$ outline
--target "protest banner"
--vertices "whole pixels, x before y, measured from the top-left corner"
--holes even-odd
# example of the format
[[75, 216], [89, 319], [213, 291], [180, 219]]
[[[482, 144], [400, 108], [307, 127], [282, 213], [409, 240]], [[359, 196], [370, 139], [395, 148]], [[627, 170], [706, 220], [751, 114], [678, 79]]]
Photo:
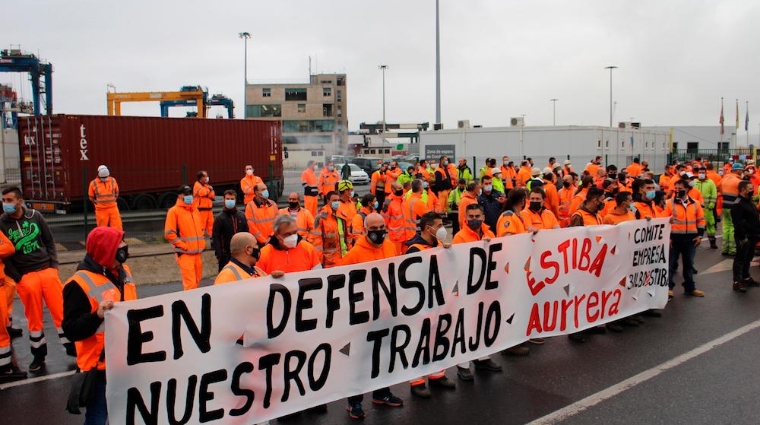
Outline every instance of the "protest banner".
[[619, 225], [549, 230], [431, 250], [353, 266], [289, 274], [279, 280], [267, 277], [118, 304], [106, 315], [107, 393], [110, 424], [184, 424], [207, 423], [242, 424], [257, 423], [323, 403], [406, 381], [505, 349], [531, 338], [568, 334], [654, 308], [663, 308], [667, 302], [667, 275], [670, 226], [668, 219], [630, 221]]

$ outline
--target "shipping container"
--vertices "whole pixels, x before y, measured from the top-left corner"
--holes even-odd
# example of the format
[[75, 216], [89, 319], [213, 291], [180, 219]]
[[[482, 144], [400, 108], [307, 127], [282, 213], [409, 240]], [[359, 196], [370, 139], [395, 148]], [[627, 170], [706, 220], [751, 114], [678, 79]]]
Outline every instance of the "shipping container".
[[486, 158], [497, 158], [497, 164], [501, 165], [502, 156], [509, 156], [517, 165], [524, 158], [532, 158], [536, 167], [543, 169], [551, 156], [561, 164], [570, 159], [576, 171], [582, 171], [588, 162], [597, 156], [601, 156], [604, 166], [612, 164], [620, 168], [629, 165], [635, 157], [648, 161], [650, 169], [657, 173], [661, 173], [667, 163], [670, 150], [670, 134], [665, 131], [652, 131], [641, 129], [597, 127], [558, 126], [547, 127], [514, 127], [478, 128], [465, 128], [424, 132], [420, 133], [420, 156], [437, 163], [440, 156], [447, 155], [451, 159], [467, 158], [470, 166], [482, 167]]
[[276, 121], [97, 116], [75, 115], [21, 117], [19, 124], [19, 138], [22, 190], [26, 201], [31, 207], [45, 211], [63, 212], [83, 208], [89, 184], [96, 176], [98, 166], [105, 164], [120, 185], [119, 209], [150, 209], [172, 207], [176, 201], [176, 189], [183, 184], [193, 185], [200, 170], [207, 171], [217, 196], [222, 196], [224, 189], [233, 188], [240, 192], [239, 182], [245, 174], [245, 165], [253, 164], [255, 174], [263, 179], [274, 199], [283, 193], [283, 177], [280, 123]]

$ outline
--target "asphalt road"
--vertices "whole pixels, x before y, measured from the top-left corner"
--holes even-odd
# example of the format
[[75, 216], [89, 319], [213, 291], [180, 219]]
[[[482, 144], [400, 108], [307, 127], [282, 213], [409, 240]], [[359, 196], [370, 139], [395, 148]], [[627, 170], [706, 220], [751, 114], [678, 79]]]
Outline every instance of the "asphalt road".
[[[410, 423], [417, 424], [524, 424], [528, 423], [593, 424], [760, 424], [760, 363], [756, 359], [760, 345], [760, 288], [739, 295], [731, 291], [731, 260], [703, 245], [697, 256], [697, 286], [708, 294], [702, 299], [685, 297], [677, 289], [675, 298], [663, 312], [663, 318], [647, 318], [645, 324], [637, 328], [626, 328], [625, 333], [594, 336], [584, 344], [576, 344], [563, 337], [550, 339], [544, 346], [531, 346], [531, 356], [523, 358], [492, 356], [505, 370], [498, 374], [476, 372], [475, 382], [457, 381], [457, 390], [447, 392], [435, 391], [431, 400], [414, 399], [405, 383], [393, 387], [394, 393], [404, 399], [406, 404], [401, 408], [378, 407], [365, 400], [366, 424]], [[29, 377], [45, 379], [36, 383], [32, 378], [9, 386], [0, 384], [0, 416], [3, 424], [81, 424], [84, 418], [69, 415], [63, 411], [70, 377], [56, 375], [74, 369], [74, 359], [65, 356], [48, 319], [47, 331], [50, 353], [45, 371]], [[286, 422], [294, 424], [342, 424], [354, 422], [345, 413], [345, 400], [329, 403], [327, 414], [302, 413]], [[26, 368], [31, 360], [26, 336], [14, 340], [14, 352], [21, 367]], [[139, 287], [140, 297], [179, 290], [180, 284]], [[18, 325], [23, 325], [20, 304], [15, 312]], [[455, 370], [449, 369], [448, 376], [456, 380]], [[760, 280], [756, 265], [752, 272]]]

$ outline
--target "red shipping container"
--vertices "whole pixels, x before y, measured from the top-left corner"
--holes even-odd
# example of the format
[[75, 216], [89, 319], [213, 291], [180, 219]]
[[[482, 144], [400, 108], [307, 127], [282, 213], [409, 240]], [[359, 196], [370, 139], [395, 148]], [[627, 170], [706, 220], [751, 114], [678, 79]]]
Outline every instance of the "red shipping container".
[[132, 209], [167, 208], [176, 203], [176, 189], [185, 182], [192, 186], [199, 171], [206, 170], [218, 196], [227, 188], [239, 189], [239, 181], [245, 174], [245, 165], [254, 165], [255, 172], [268, 186], [273, 198], [282, 194], [283, 184], [281, 127], [278, 121], [65, 115], [21, 117], [19, 125], [22, 189], [25, 199], [36, 208], [44, 210], [65, 210], [86, 198], [88, 183], [97, 176], [97, 166], [106, 165], [120, 186], [120, 207]]

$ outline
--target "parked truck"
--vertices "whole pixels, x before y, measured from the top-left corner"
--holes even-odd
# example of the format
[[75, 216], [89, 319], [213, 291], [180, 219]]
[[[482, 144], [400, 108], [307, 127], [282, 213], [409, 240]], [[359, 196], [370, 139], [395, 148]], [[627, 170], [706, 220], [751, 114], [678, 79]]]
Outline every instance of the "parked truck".
[[170, 208], [176, 201], [176, 189], [183, 184], [193, 185], [200, 170], [207, 171], [218, 197], [227, 189], [235, 189], [240, 192], [239, 182], [245, 174], [245, 165], [250, 164], [267, 185], [274, 200], [282, 194], [283, 182], [281, 127], [278, 121], [238, 120], [194, 120], [179, 118], [67, 115], [23, 117], [19, 122], [19, 142], [22, 190], [28, 205], [42, 211], [61, 213], [84, 208], [89, 182], [97, 176], [96, 172], [98, 165], [106, 165], [121, 187], [118, 202], [120, 210]]

